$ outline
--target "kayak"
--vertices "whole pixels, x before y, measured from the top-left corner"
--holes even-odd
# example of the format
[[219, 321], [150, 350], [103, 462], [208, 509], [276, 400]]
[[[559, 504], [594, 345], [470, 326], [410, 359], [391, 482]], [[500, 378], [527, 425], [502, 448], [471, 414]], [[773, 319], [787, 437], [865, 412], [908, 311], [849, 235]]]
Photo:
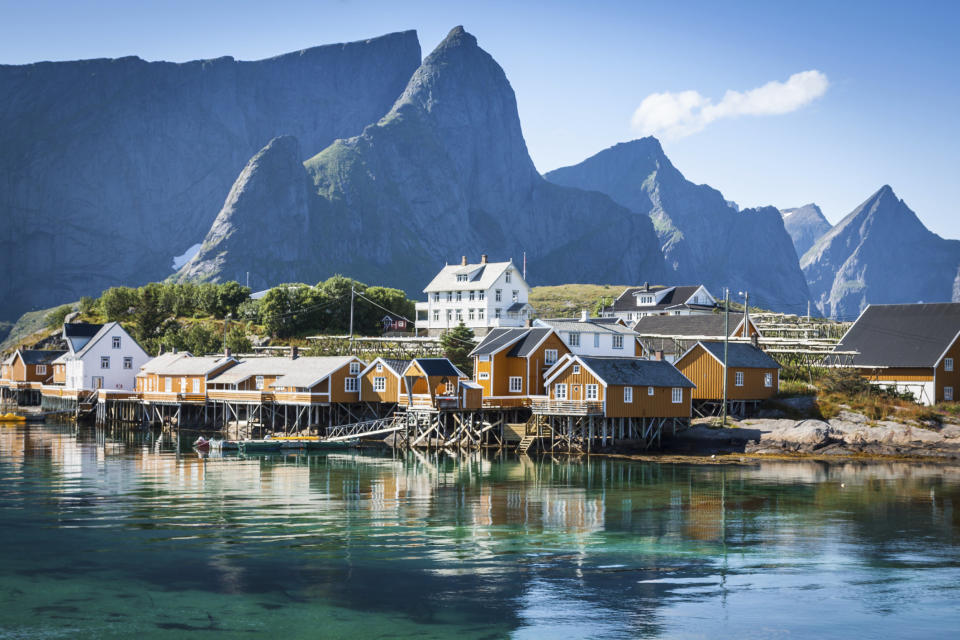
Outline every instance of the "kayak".
[[0, 414], [0, 422], [24, 422], [28, 419], [24, 416], [20, 416], [12, 413], [8, 413], [4, 414]]

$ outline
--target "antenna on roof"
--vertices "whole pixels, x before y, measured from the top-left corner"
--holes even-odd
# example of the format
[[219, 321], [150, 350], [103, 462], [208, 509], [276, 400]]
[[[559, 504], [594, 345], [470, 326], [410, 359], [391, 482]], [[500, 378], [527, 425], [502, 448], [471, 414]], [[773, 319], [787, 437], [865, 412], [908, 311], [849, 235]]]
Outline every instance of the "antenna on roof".
[[526, 281], [527, 273], [527, 266], [526, 253], [527, 252], [523, 251], [523, 257], [522, 276], [525, 281]]

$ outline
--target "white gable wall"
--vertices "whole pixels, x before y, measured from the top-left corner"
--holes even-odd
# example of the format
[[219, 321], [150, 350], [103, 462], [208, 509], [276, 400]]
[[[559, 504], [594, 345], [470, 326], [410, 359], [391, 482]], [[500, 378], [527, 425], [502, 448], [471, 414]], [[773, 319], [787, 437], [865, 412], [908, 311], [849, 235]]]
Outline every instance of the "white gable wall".
[[[110, 390], [124, 390], [131, 391], [135, 389], [135, 378], [141, 367], [149, 361], [150, 357], [118, 323], [104, 335], [80, 358], [69, 359], [66, 363], [66, 388], [90, 390], [95, 389], [94, 377], [103, 377], [102, 389]], [[123, 368], [124, 357], [132, 357], [132, 366], [128, 369]], [[101, 365], [101, 357], [109, 357], [109, 367], [104, 369]], [[113, 348], [113, 337], [120, 337], [120, 348]]]

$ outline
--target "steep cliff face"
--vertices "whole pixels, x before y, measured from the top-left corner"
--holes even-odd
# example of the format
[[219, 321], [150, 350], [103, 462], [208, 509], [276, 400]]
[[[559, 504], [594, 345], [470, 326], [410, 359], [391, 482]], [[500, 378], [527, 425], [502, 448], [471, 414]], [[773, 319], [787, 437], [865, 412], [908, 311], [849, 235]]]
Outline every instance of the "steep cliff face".
[[547, 179], [558, 184], [597, 191], [609, 195], [616, 202], [653, 220], [667, 263], [670, 284], [703, 283], [717, 296], [725, 286], [733, 291], [748, 290], [757, 304], [778, 310], [805, 311], [808, 292], [790, 237], [785, 230], [780, 213], [772, 207], [739, 210], [726, 201], [720, 192], [708, 186], [692, 184], [672, 165], [656, 138], [648, 137], [609, 148], [576, 165], [546, 173]]
[[[318, 199], [310, 230], [300, 241], [312, 248], [312, 258], [301, 262], [299, 280], [313, 281], [335, 272], [418, 292], [446, 261], [487, 252], [495, 260], [519, 259], [526, 250], [530, 280], [544, 284], [583, 280], [615, 282], [656, 281], [664, 271], [651, 221], [635, 216], [603, 195], [550, 184], [536, 172], [523, 140], [514, 93], [501, 67], [459, 26], [425, 59], [387, 115], [355, 137], [337, 141], [304, 163]], [[209, 235], [193, 269], [219, 255], [224, 257], [216, 267], [202, 267], [207, 278], [224, 279], [242, 271], [250, 259], [238, 233], [219, 241]], [[294, 279], [271, 271], [263, 275], [269, 283]], [[242, 225], [248, 237], [259, 233], [249, 217]]]
[[814, 302], [823, 314], [843, 319], [855, 318], [868, 303], [947, 302], [956, 297], [956, 277], [960, 263], [960, 241], [944, 239], [926, 229], [914, 212], [886, 184], [825, 234], [801, 259], [801, 265], [810, 287]]
[[798, 256], [803, 256], [816, 241], [830, 230], [831, 226], [817, 205], [812, 203], [799, 207], [780, 210], [784, 221], [784, 226], [792, 240]]
[[28, 308], [78, 298], [117, 284], [137, 284], [169, 275], [171, 259], [195, 243], [208, 230], [230, 186], [249, 158], [277, 135], [292, 134], [311, 152], [339, 138], [354, 135], [387, 112], [421, 61], [416, 32], [409, 31], [362, 42], [318, 47], [251, 63], [225, 58], [176, 64], [128, 58], [0, 67], [0, 192], [0, 264], [6, 277], [0, 284], [0, 295], [5, 303], [0, 317], [11, 317]]

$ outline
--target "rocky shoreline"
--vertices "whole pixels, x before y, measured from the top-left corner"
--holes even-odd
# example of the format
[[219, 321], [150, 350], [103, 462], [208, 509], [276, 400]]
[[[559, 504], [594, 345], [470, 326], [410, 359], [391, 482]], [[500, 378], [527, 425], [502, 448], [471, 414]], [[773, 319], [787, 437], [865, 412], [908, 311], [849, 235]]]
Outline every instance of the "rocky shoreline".
[[923, 425], [890, 421], [874, 421], [861, 414], [846, 411], [831, 420], [805, 419], [801, 420], [756, 418], [733, 422], [723, 428], [701, 423], [672, 435], [665, 435], [662, 442], [662, 452], [667, 453], [694, 455], [717, 455], [738, 453], [752, 455], [860, 456], [960, 459], [960, 424]]

